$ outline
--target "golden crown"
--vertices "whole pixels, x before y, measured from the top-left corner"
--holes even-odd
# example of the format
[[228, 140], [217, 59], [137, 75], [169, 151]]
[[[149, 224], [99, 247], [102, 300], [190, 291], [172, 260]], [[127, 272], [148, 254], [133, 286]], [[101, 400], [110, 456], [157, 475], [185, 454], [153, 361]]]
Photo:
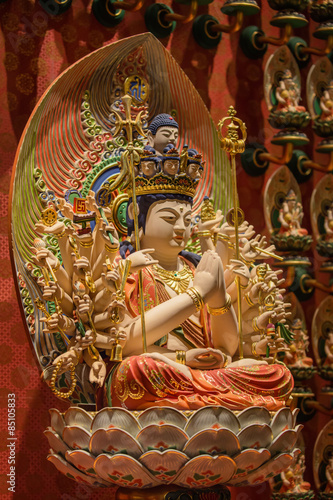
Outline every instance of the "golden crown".
[[[193, 180], [185, 174], [182, 174], [172, 177], [162, 173], [159, 173], [149, 179], [138, 175], [135, 179], [135, 184], [136, 196], [151, 194], [181, 194], [192, 198], [194, 197], [199, 180]], [[132, 192], [129, 192], [129, 196], [131, 196]]]

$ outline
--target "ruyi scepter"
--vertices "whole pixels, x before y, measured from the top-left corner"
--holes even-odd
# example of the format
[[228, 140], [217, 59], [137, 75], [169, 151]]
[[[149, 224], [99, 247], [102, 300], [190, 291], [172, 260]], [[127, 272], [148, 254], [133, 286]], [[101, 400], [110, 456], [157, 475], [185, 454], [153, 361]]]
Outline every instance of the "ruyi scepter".
[[[142, 129], [142, 123], [141, 118], [144, 110], [139, 112], [135, 119], [132, 119], [131, 114], [131, 106], [132, 98], [129, 94], [122, 97], [122, 102], [124, 106], [125, 114], [125, 121], [116, 111], [112, 111], [116, 117], [114, 137], [118, 136], [123, 128], [126, 129], [128, 144], [126, 150], [123, 154], [123, 166], [126, 167], [119, 177], [124, 178], [125, 171], [129, 174], [132, 194], [133, 212], [133, 217], [136, 251], [140, 250], [139, 228], [138, 219], [138, 209], [136, 199], [135, 179], [134, 166], [134, 162], [138, 163], [139, 159], [138, 148], [135, 148], [133, 144], [133, 128], [143, 137], [147, 136]], [[145, 354], [147, 351], [144, 303], [143, 282], [142, 269], [138, 273], [138, 278], [140, 301], [140, 311], [142, 331], [143, 351]], [[110, 189], [114, 189], [115, 185], [110, 185]]]
[[[245, 142], [247, 135], [246, 126], [242, 120], [236, 117], [236, 110], [230, 105], [228, 112], [229, 116], [222, 119], [218, 124], [218, 129], [220, 138], [221, 146], [230, 155], [232, 171], [233, 208], [228, 211], [227, 216], [227, 222], [235, 228], [235, 248], [236, 258], [238, 261], [240, 257], [239, 242], [239, 234], [238, 229], [240, 224], [245, 220], [244, 213], [239, 207], [238, 198], [236, 172], [236, 166], [235, 155], [242, 153], [245, 149]], [[236, 276], [235, 280], [237, 289], [238, 315], [239, 337], [239, 358], [243, 360], [243, 345], [242, 322], [241, 299], [241, 288], [240, 277]], [[223, 127], [226, 121], [231, 121], [227, 126], [227, 134], [225, 138], [223, 135]], [[239, 131], [241, 134], [241, 139], [239, 136]]]

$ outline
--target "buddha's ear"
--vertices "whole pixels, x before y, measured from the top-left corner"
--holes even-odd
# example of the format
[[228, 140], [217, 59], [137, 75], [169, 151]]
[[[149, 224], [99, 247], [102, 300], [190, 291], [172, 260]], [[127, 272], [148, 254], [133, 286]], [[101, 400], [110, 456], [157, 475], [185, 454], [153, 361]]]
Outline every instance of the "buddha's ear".
[[[131, 202], [128, 206], [128, 217], [133, 220], [134, 220], [134, 209], [133, 202]], [[138, 204], [137, 205], [137, 213], [139, 216], [140, 210]]]
[[149, 147], [150, 146], [154, 146], [154, 137], [150, 129], [149, 131], [148, 129], [147, 134], [147, 138]]

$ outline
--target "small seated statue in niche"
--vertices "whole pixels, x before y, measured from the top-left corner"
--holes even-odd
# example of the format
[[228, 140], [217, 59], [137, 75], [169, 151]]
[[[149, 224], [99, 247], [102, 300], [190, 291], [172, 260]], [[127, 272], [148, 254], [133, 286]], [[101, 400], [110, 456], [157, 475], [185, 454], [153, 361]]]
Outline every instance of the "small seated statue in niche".
[[278, 219], [281, 224], [280, 234], [292, 235], [296, 236], [301, 235], [299, 236], [307, 235], [308, 231], [301, 227], [302, 220], [304, 215], [303, 208], [300, 202], [298, 202], [295, 192], [291, 189], [290, 189], [284, 201], [280, 210]]
[[333, 493], [333, 455], [330, 455], [329, 460], [328, 458], [328, 463], [325, 469], [325, 476], [327, 481], [326, 486], [324, 492], [327, 493]]
[[328, 85], [323, 92], [323, 93], [320, 99], [320, 107], [322, 111], [320, 115], [320, 119], [324, 121], [329, 121], [333, 120], [333, 80], [331, 80]]
[[301, 227], [304, 214], [301, 202], [297, 201], [297, 197], [294, 190], [290, 189], [285, 198], [279, 211], [277, 219], [278, 223], [272, 235], [271, 241], [279, 251], [288, 251], [292, 252], [297, 251], [305, 251], [309, 249], [312, 242], [312, 237], [308, 233], [307, 229]]
[[298, 318], [292, 322], [290, 329], [293, 335], [293, 341], [289, 348], [290, 350], [285, 355], [284, 361], [287, 366], [291, 368], [294, 367], [313, 367], [313, 360], [306, 355], [309, 345], [309, 337], [305, 332], [303, 328], [302, 320]]
[[318, 222], [318, 228], [321, 229], [321, 234], [317, 240], [317, 244], [316, 248], [319, 254], [325, 257], [327, 257], [331, 260], [333, 257], [333, 201], [331, 201], [325, 213], [320, 213], [321, 223]]
[[328, 365], [333, 365], [333, 326], [332, 328], [328, 330], [325, 334], [324, 355], [325, 355], [323, 364], [327, 366]]
[[[178, 126], [172, 117], [163, 115], [153, 120], [150, 149], [143, 152], [135, 181], [137, 198], [140, 250], [135, 251], [133, 202], [130, 198], [127, 211], [128, 238], [120, 244], [108, 211], [102, 217], [91, 192], [86, 201], [88, 210], [95, 214], [96, 227], [80, 238], [71, 206], [61, 203], [61, 212], [67, 211], [72, 223], [67, 230], [62, 222], [49, 228], [38, 226], [39, 231], [52, 233], [58, 240], [64, 266], [49, 252], [35, 256], [41, 267], [50, 265], [62, 278], [57, 279], [56, 287], [63, 304], [65, 298], [69, 305], [61, 314], [75, 322], [75, 340], [69, 339], [67, 350], [54, 361], [62, 361], [61, 371], [78, 361], [83, 351], [85, 361], [91, 368], [91, 380], [99, 385], [96, 396], [98, 409], [105, 406], [120, 406], [130, 410], [169, 405], [182, 410], [197, 409], [209, 404], [222, 405], [232, 409], [241, 409], [258, 404], [274, 411], [286, 405], [292, 388], [292, 379], [289, 371], [282, 364], [268, 364], [264, 357], [287, 348], [275, 334], [275, 324], [285, 322], [287, 315], [279, 287], [278, 273], [268, 269], [252, 278], [249, 269], [255, 261], [267, 257], [260, 251], [266, 247], [265, 238], [255, 234], [252, 227], [244, 222], [240, 227], [242, 261], [235, 260], [235, 229], [227, 223], [219, 227], [223, 217], [219, 211], [202, 222], [198, 232], [203, 257], [184, 251], [191, 231], [193, 198], [199, 179], [178, 170], [181, 157], [177, 150], [162, 143], [171, 138], [162, 136], [171, 129], [178, 132]], [[235, 276], [240, 276], [244, 301], [252, 309], [244, 323], [243, 347], [246, 358], [233, 362], [239, 346], [238, 325], [234, 309], [237, 308]], [[142, 282], [147, 352], [143, 354], [142, 345], [143, 320], [141, 314], [138, 270], [142, 270]], [[172, 157], [177, 162], [165, 173], [165, 164]], [[122, 347], [123, 360], [114, 354], [119, 351], [118, 346]], [[196, 151], [194, 155], [200, 163], [198, 173], [203, 164]], [[193, 159], [189, 151], [186, 165]], [[67, 258], [72, 251], [75, 257]], [[82, 322], [84, 335], [80, 334]]]
[[304, 106], [299, 106], [300, 96], [300, 89], [297, 83], [293, 78], [290, 70], [286, 69], [284, 72], [282, 77], [276, 90], [276, 98], [278, 102], [277, 109], [279, 111], [288, 112], [286, 111], [297, 112], [305, 112], [306, 110]]
[[283, 472], [272, 481], [273, 491], [272, 499], [277, 500], [288, 499], [290, 496], [292, 499], [294, 494], [303, 494], [302, 498], [309, 500], [314, 498], [314, 494], [311, 488], [311, 483], [304, 481], [305, 463], [305, 457], [302, 451], [292, 463], [288, 470]]
[[327, 209], [327, 213], [324, 220], [324, 228], [326, 233], [325, 236], [325, 240], [328, 242], [332, 242], [333, 244], [333, 200], [329, 208]]

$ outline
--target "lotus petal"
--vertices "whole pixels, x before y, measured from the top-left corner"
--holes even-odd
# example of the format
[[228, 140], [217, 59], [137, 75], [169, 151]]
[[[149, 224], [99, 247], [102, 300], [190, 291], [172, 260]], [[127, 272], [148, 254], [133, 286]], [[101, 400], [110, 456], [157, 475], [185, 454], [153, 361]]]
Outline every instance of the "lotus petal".
[[47, 456], [47, 460], [54, 464], [57, 469], [63, 474], [79, 483], [84, 483], [92, 485], [101, 486], [108, 486], [110, 485], [98, 477], [95, 478], [87, 475], [78, 470], [58, 455], [52, 454]]
[[249, 473], [245, 480], [240, 477], [231, 480], [228, 484], [235, 486], [242, 486], [251, 485], [264, 482], [270, 478], [279, 474], [284, 470], [289, 467], [293, 460], [293, 455], [285, 453], [277, 456], [271, 459], [260, 467], [254, 471]]
[[185, 444], [188, 440], [188, 436], [185, 432], [174, 425], [168, 424], [158, 425], [154, 424], [146, 427], [139, 432], [137, 439], [145, 451], [152, 449], [157, 449], [161, 451], [172, 448], [173, 449], [182, 450]]
[[288, 429], [292, 429], [294, 427], [293, 422], [294, 419], [292, 414], [289, 408], [285, 407], [278, 411], [272, 420], [271, 426], [274, 438], [278, 436], [283, 431]]
[[265, 424], [269, 425], [271, 421], [271, 416], [269, 411], [264, 407], [252, 407], [248, 408], [239, 413], [237, 417], [239, 421], [242, 429], [252, 424]]
[[189, 439], [183, 450], [190, 458], [203, 454], [216, 455], [225, 455], [232, 456], [240, 451], [240, 445], [238, 440], [234, 433], [228, 429], [219, 428], [221, 429], [209, 429], [200, 431]]
[[152, 424], [156, 424], [160, 425], [165, 424], [171, 424], [183, 429], [184, 429], [187, 423], [187, 419], [184, 414], [180, 411], [176, 409], [169, 407], [152, 407], [142, 412], [140, 416], [138, 417], [138, 421], [142, 428]]
[[295, 408], [292, 412], [293, 420], [293, 428], [296, 427], [297, 417], [300, 411], [300, 409], [299, 408]]
[[105, 408], [98, 412], [93, 420], [91, 427], [91, 433], [93, 433], [99, 429], [120, 428], [130, 433], [134, 437], [136, 437], [141, 428], [134, 416], [127, 410], [120, 408]]
[[49, 412], [51, 416], [51, 426], [54, 431], [60, 436], [62, 435], [65, 425], [66, 425], [62, 415], [57, 409], [53, 408], [49, 410]]
[[89, 447], [90, 433], [85, 429], [81, 427], [77, 426], [70, 426], [72, 427], [65, 426], [63, 433], [63, 441], [68, 444], [69, 447], [73, 449], [84, 449], [89, 452]]
[[76, 467], [79, 470], [88, 475], [94, 477], [98, 477], [94, 469], [94, 462], [96, 457], [84, 450], [68, 450], [66, 453], [66, 460]]
[[237, 436], [240, 443], [241, 449], [250, 448], [260, 449], [261, 448], [267, 448], [271, 443], [273, 438], [271, 428], [266, 424], [253, 424], [246, 427], [239, 432]]
[[138, 459], [143, 452], [143, 450], [139, 443], [127, 432], [121, 429], [98, 429], [92, 436], [89, 445], [90, 452], [96, 456], [103, 453], [109, 453], [113, 455], [117, 453], [127, 454]]
[[247, 449], [242, 451], [237, 455], [233, 457], [234, 462], [235, 461], [237, 468], [235, 475], [233, 476], [233, 480], [246, 476], [251, 471], [256, 469], [262, 465], [269, 460], [270, 460], [271, 456], [270, 452], [266, 449], [258, 449], [260, 450], [252, 449]]
[[83, 428], [90, 432], [92, 421], [93, 420], [91, 415], [81, 408], [77, 407], [71, 407], [64, 413], [64, 419], [67, 426], [78, 426]]
[[48, 429], [44, 431], [44, 435], [47, 437], [49, 444], [53, 451], [64, 456], [65, 457], [66, 452], [68, 449], [68, 445], [62, 440], [60, 436], [49, 427]]
[[290, 452], [295, 445], [298, 435], [297, 431], [293, 429], [287, 429], [274, 439], [272, 443], [269, 447], [272, 456], [276, 456], [274, 455], [285, 452]]
[[105, 454], [103, 454], [95, 459], [94, 468], [98, 475], [107, 481], [118, 486], [133, 488], [148, 488], [160, 484], [158, 480], [153, 477], [145, 467], [133, 458], [122, 454], [112, 456]]
[[236, 470], [236, 465], [232, 458], [223, 455], [214, 457], [207, 455], [202, 455], [192, 459], [183, 467], [174, 481], [174, 483], [180, 486], [188, 488], [196, 488], [211, 487], [218, 484], [222, 484], [228, 482], [234, 474]]
[[207, 406], [196, 411], [189, 420], [185, 430], [190, 437], [197, 433], [198, 431], [209, 428], [225, 428], [230, 430], [236, 434], [240, 431], [240, 425], [238, 419], [229, 409], [218, 406]]
[[145, 453], [140, 457], [140, 461], [153, 475], [157, 479], [162, 483], [167, 484], [172, 483], [180, 470], [189, 460], [188, 456], [184, 453], [176, 450], [166, 450], [162, 452], [156, 450], [152, 450]]

